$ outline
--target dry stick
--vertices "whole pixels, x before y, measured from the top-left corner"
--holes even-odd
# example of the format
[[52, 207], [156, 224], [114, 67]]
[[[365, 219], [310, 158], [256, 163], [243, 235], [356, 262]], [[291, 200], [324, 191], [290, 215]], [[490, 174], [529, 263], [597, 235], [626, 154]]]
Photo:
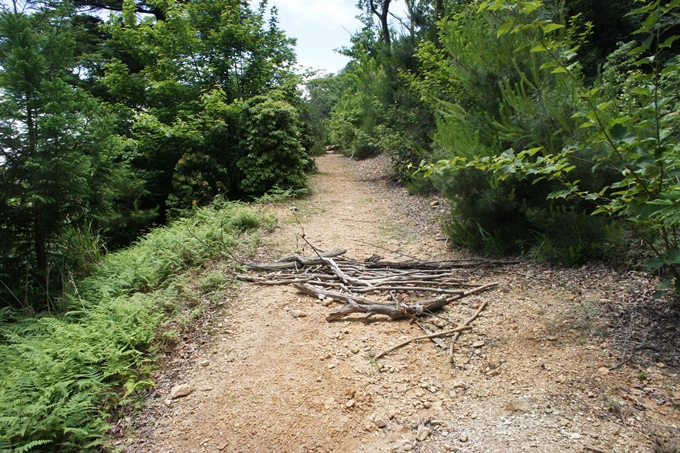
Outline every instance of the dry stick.
[[[314, 257], [305, 257], [299, 254], [289, 254], [275, 261], [278, 263], [283, 262], [288, 262], [297, 261], [303, 264], [310, 260], [314, 260]], [[327, 251], [320, 254], [320, 258], [321, 257], [329, 258], [345, 254], [348, 251], [344, 249], [332, 249], [334, 250]]]
[[353, 284], [361, 286], [370, 286], [370, 283], [364, 281], [359, 279], [353, 278], [348, 275], [339, 268], [337, 264], [333, 259], [329, 258], [322, 258], [323, 261], [329, 266], [344, 283], [349, 284]]
[[[431, 340], [438, 346], [444, 349], [446, 348], [446, 345], [444, 341], [439, 338], [435, 337], [431, 338]], [[421, 330], [427, 334], [429, 332], [423, 325], [423, 324], [418, 321], [415, 321], [415, 323]]]
[[387, 305], [391, 307], [393, 305], [383, 303], [362, 297], [331, 291], [324, 289], [320, 289], [304, 283], [294, 283], [293, 286], [300, 291], [306, 294], [320, 298], [330, 297], [331, 298], [348, 302], [353, 302], [358, 304], [375, 305]]
[[408, 344], [414, 341], [424, 339], [429, 339], [437, 337], [446, 336], [452, 334], [459, 333], [462, 331], [471, 329], [471, 326], [462, 326], [457, 328], [433, 334], [416, 337], [414, 337], [405, 341], [382, 352], [374, 357], [376, 360], [391, 352]]
[[[463, 323], [463, 326], [468, 326], [472, 322], [478, 317], [482, 310], [484, 310], [488, 303], [488, 300], [482, 303], [482, 304], [475, 313], [475, 314]], [[454, 345], [461, 334], [457, 333], [451, 338], [451, 345], [449, 351], [449, 355], [451, 361], [453, 358], [453, 351]]]
[[480, 259], [469, 259], [465, 260], [426, 261], [414, 262], [389, 262], [363, 263], [367, 269], [377, 269], [381, 268], [388, 269], [410, 269], [433, 270], [440, 271], [444, 269], [459, 269], [475, 267], [482, 265], [502, 265], [519, 264], [519, 261], [504, 261]]
[[[327, 315], [327, 321], [331, 322], [353, 313], [361, 312], [365, 313], [367, 317], [377, 314], [385, 314], [389, 316], [391, 320], [420, 315], [426, 310], [431, 312], [439, 309], [454, 301], [497, 285], [497, 283], [490, 283], [468, 291], [464, 294], [454, 295], [449, 297], [441, 296], [419, 301], [409, 304], [404, 304], [398, 308], [390, 308], [390, 304], [371, 305], [357, 304], [358, 296], [353, 296], [353, 299], [341, 294], [347, 301], [348, 305]], [[295, 284], [296, 287], [319, 292], [309, 285], [301, 284]], [[329, 294], [330, 297], [335, 297]]]
[[397, 286], [393, 287], [389, 287], [371, 286], [372, 287], [360, 288], [351, 288], [355, 292], [360, 293], [378, 291], [414, 291], [431, 292], [447, 294], [463, 294], [466, 292], [463, 290], [451, 290], [438, 288], [420, 287]]
[[414, 259], [417, 261], [423, 261], [418, 258], [410, 255], [395, 251], [388, 249], [384, 247], [366, 242], [359, 240], [355, 240], [355, 242], [361, 243], [369, 246], [378, 248], [386, 251], [399, 256], [404, 256], [409, 258]]
[[283, 259], [273, 263], [243, 263], [247, 268], [262, 270], [268, 270], [272, 271], [277, 270], [293, 269], [298, 270], [297, 265], [300, 264], [304, 266], [320, 264], [326, 263], [326, 256], [337, 256], [346, 252], [345, 250], [335, 249], [330, 251], [321, 253], [322, 254], [317, 253], [318, 258], [310, 257], [305, 257], [298, 254], [286, 256]]

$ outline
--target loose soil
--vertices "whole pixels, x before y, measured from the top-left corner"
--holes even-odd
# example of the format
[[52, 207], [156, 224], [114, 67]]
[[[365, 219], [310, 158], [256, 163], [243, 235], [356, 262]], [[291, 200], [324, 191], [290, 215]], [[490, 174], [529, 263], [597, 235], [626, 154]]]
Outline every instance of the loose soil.
[[[651, 297], [654, 281], [642, 272], [619, 273], [599, 264], [571, 270], [526, 263], [509, 266], [453, 271], [476, 283], [499, 282], [499, 287], [447, 307], [429, 322], [450, 326], [466, 320], [485, 299], [489, 306], [458, 341], [452, 363], [446, 352], [427, 340], [414, 342], [376, 361], [372, 356], [407, 338], [424, 334], [414, 322], [354, 316], [340, 322], [327, 323], [324, 316], [333, 309], [288, 287], [240, 284], [211, 319], [202, 320], [195, 336], [186, 336], [168, 353], [154, 389], [138, 414], [121, 419], [113, 430], [123, 451], [165, 453], [198, 452], [284, 453], [289, 452], [638, 452], [672, 452], [677, 445], [680, 401], [678, 311]], [[388, 180], [388, 158], [382, 157], [358, 163], [334, 154], [318, 158], [319, 171], [313, 178], [314, 194], [293, 204], [268, 206], [269, 212], [277, 216], [279, 224], [255, 259], [264, 261], [293, 252], [312, 254], [302, 237], [321, 249], [345, 248], [350, 258], [363, 259], [378, 254], [389, 260], [416, 258], [434, 260], [468, 257], [463, 251], [450, 249], [438, 225], [449, 209], [440, 198], [411, 196]], [[188, 397], [169, 399], [170, 387], [184, 382], [193, 388]]]

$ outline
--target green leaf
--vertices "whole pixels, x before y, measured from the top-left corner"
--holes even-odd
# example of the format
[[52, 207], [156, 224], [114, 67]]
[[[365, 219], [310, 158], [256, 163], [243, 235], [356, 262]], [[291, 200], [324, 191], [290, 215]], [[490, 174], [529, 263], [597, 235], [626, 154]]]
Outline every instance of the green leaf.
[[567, 73], [567, 69], [561, 66], [556, 68], [552, 71], [551, 70], [551, 74], [566, 73]]
[[528, 1], [524, 6], [522, 9], [522, 13], [527, 14], [527, 15], [531, 13], [541, 7], [542, 5], [541, 1]]
[[511, 29], [515, 22], [515, 17], [511, 17], [498, 29], [497, 33], [497, 37], [500, 37], [505, 34], [509, 32], [510, 28]]
[[659, 21], [659, 16], [655, 13], [651, 13], [645, 20], [642, 24], [642, 28], [644, 29], [648, 29], [650, 28]]
[[645, 264], [646, 268], [650, 271], [654, 271], [660, 269], [664, 264], [664, 260], [660, 257], [654, 257], [646, 262]]
[[539, 43], [535, 45], [535, 46], [531, 48], [530, 52], [536, 53], [541, 52], [547, 51], [547, 50], [546, 46], [542, 43]]
[[674, 42], [678, 39], [680, 39], [680, 35], [673, 35], [665, 40], [662, 44], [659, 45], [660, 48], [670, 48]]
[[546, 26], [542, 27], [544, 33], [547, 34], [552, 32], [556, 30], [564, 28], [565, 26], [561, 24], [551, 23]]
[[667, 295], [669, 291], [667, 290], [657, 290], [659, 291], [655, 291], [652, 295], [652, 298], [655, 300], [659, 299]]
[[675, 265], [680, 264], [680, 249], [676, 248], [674, 248], [667, 251], [664, 257], [664, 263], [670, 265]]

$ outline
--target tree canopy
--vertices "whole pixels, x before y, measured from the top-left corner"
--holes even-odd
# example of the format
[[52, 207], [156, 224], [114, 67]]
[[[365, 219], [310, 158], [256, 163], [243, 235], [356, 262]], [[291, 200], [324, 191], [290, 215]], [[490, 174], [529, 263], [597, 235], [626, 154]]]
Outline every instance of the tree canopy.
[[[265, 1], [255, 10], [240, 0], [136, 2], [130, 1], [16, 2], [0, 10], [0, 125], [0, 202], [6, 215], [0, 220], [1, 243], [0, 268], [0, 303], [38, 310], [52, 307], [54, 298], [67, 289], [69, 272], [80, 269], [85, 256], [100, 256], [102, 249], [127, 245], [147, 226], [190, 211], [194, 206], [208, 204], [218, 196], [229, 199], [251, 199], [272, 190], [299, 190], [306, 186], [307, 153], [298, 120], [303, 103], [299, 90], [300, 77], [291, 70], [295, 62], [294, 43], [278, 26], [275, 9], [268, 13]], [[97, 12], [103, 9], [112, 13], [105, 22]]]

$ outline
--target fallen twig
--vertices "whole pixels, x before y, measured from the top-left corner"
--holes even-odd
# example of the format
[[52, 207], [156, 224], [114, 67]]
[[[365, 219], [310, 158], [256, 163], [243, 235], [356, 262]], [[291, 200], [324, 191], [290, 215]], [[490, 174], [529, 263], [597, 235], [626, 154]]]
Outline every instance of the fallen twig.
[[378, 248], [391, 253], [398, 256], [404, 256], [413, 259], [417, 261], [421, 261], [419, 258], [406, 254], [397, 251], [391, 250], [381, 246], [373, 244], [363, 241], [357, 239], [357, 240], [354, 241], [356, 242], [373, 247]]
[[[481, 312], [485, 309], [488, 304], [488, 301], [484, 301], [473, 315], [462, 324], [463, 326], [467, 326], [477, 318]], [[453, 353], [454, 345], [459, 337], [459, 332], [452, 337], [451, 341], [451, 345], [449, 351], [449, 355], [451, 362], [453, 359]]]
[[393, 351], [406, 345], [414, 341], [424, 339], [428, 339], [438, 337], [446, 336], [452, 334], [459, 333], [462, 331], [471, 329], [471, 326], [462, 326], [457, 328], [428, 335], [416, 337], [411, 338], [405, 341], [382, 352], [374, 357], [374, 359], [378, 359]]

